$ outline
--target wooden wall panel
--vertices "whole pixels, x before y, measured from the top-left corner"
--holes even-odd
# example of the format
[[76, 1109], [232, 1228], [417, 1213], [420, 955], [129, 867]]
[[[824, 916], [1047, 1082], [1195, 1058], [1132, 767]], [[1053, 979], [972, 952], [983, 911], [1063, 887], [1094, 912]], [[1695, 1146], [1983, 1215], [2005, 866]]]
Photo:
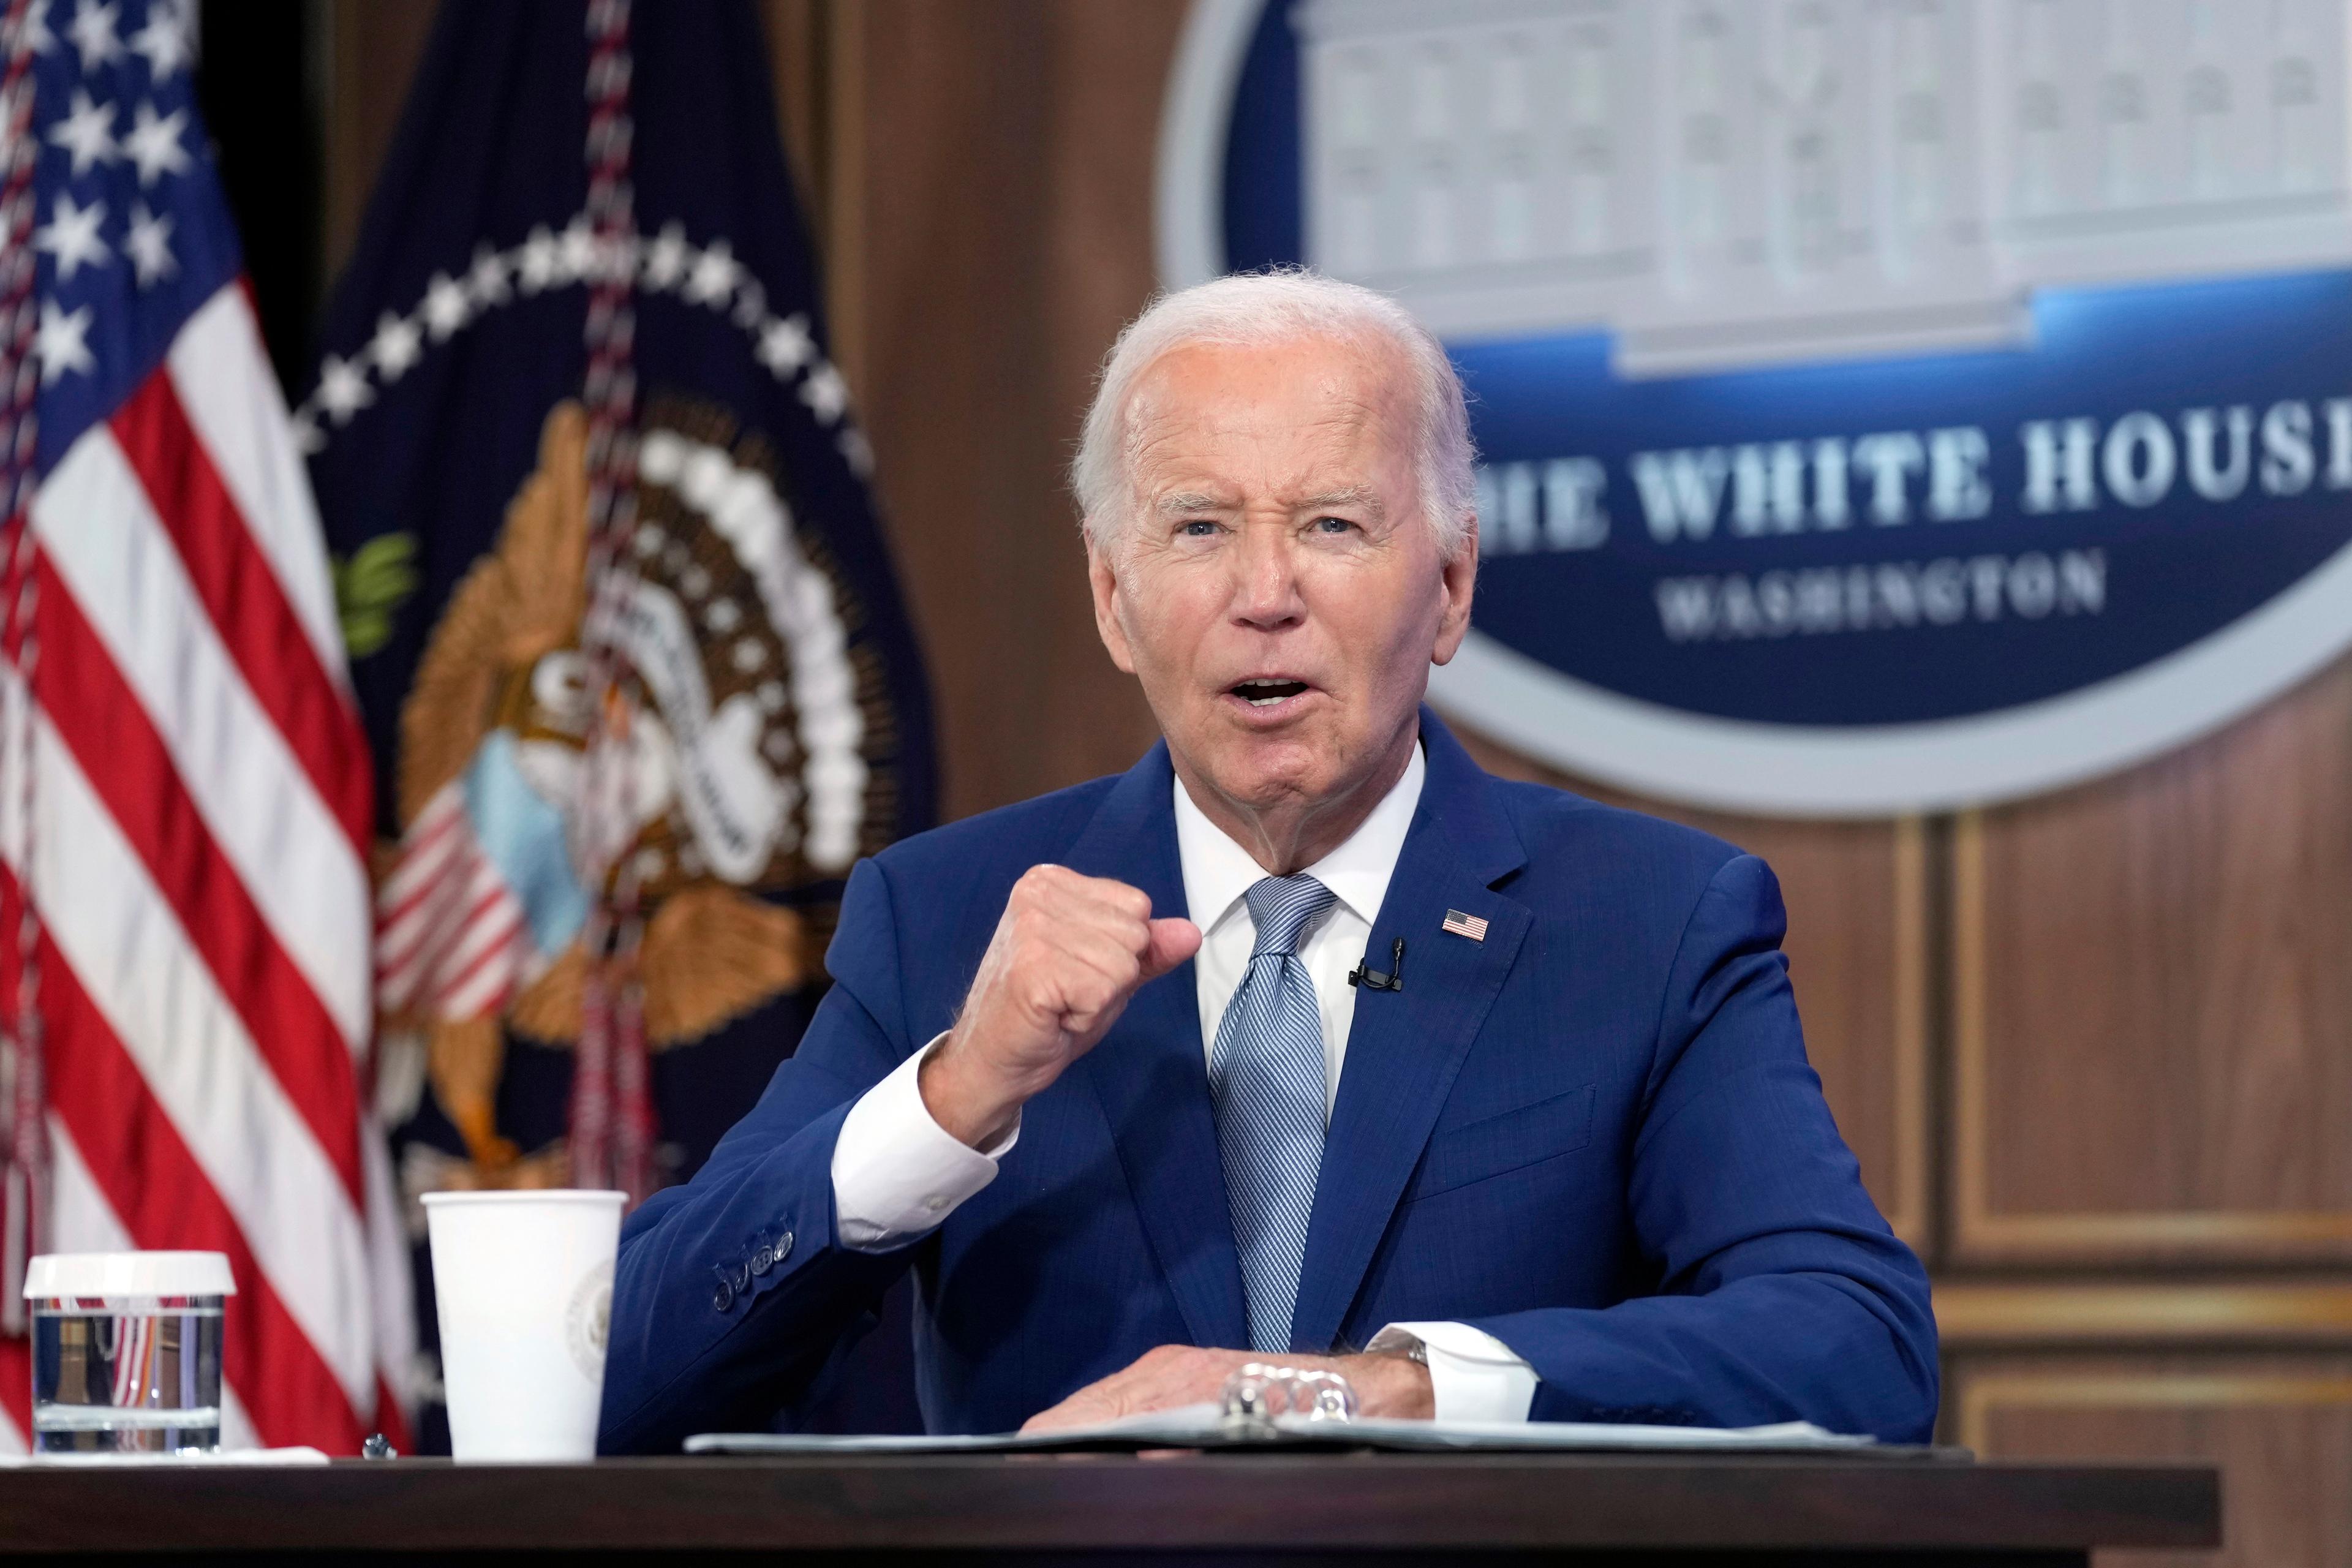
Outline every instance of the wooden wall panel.
[[1809, 823], [1729, 816], [1634, 798], [1540, 767], [1457, 725], [1456, 731], [1483, 765], [1501, 775], [1543, 783], [1689, 824], [1762, 856], [1780, 879], [1790, 922], [1786, 949], [1805, 1029], [1807, 1047], [1843, 1132], [1858, 1157], [1870, 1192], [1900, 1236], [1924, 1251], [1930, 1241], [1928, 834], [1924, 822]]
[[1101, 354], [1152, 290], [1150, 180], [1161, 91], [1183, 6], [1178, 0], [1004, 0], [982, 7], [950, 0], [873, 0], [861, 13], [863, 165], [835, 173], [863, 189], [862, 276], [844, 331], [863, 345], [856, 377], [892, 536], [936, 685], [948, 816], [961, 816], [1129, 765], [1156, 734], [1135, 685], [1113, 668], [1096, 637], [1074, 517], [1060, 479]]
[[760, 11], [768, 43], [779, 123], [788, 163], [812, 239], [822, 253], [829, 228], [826, 201], [835, 186], [828, 174], [836, 105], [831, 65], [840, 29], [824, 0], [760, 0]]
[[352, 251], [379, 165], [391, 142], [414, 70], [428, 39], [439, 0], [329, 0], [326, 7], [330, 83], [323, 114], [326, 126], [323, 264], [330, 288]]
[[2200, 1272], [2165, 1279], [1945, 1279], [1936, 1288], [1934, 1304], [1942, 1347], [1954, 1356], [1989, 1350], [2139, 1350], [2352, 1349], [2352, 1286], [2329, 1279], [2210, 1276]]
[[2110, 782], [1960, 821], [1953, 838], [1955, 1244], [1959, 1258], [1976, 1261], [2352, 1261], [2352, 662], [2345, 662], [2216, 737]]
[[2071, 1460], [2190, 1459], [2220, 1464], [2224, 1475], [2224, 1550], [2220, 1553], [2102, 1553], [2100, 1568], [2336, 1568], [2352, 1560], [2352, 1355], [2303, 1354], [2267, 1356], [2018, 1356], [1962, 1360], [1948, 1380], [1947, 1410], [1955, 1439], [1990, 1457]]

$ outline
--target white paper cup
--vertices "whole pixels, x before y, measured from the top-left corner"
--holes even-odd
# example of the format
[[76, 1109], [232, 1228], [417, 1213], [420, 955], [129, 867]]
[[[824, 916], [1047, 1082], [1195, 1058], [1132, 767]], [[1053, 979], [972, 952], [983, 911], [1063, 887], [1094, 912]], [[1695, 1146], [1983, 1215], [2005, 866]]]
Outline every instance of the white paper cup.
[[425, 1194], [453, 1456], [459, 1460], [573, 1460], [594, 1457], [618, 1233], [625, 1195], [617, 1191], [448, 1192]]

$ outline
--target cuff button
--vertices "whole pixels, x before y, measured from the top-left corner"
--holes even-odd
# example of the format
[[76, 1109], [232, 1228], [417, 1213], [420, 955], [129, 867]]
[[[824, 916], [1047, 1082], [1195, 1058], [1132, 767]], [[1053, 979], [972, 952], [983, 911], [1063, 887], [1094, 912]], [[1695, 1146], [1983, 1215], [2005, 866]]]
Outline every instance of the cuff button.
[[734, 1303], [736, 1292], [731, 1283], [723, 1279], [718, 1284], [713, 1299], [714, 1310], [722, 1314], [729, 1312]]
[[776, 1259], [774, 1252], [769, 1246], [763, 1245], [754, 1252], [751, 1264], [751, 1272], [755, 1275], [764, 1275], [772, 1268]]
[[773, 1250], [774, 1261], [780, 1264], [790, 1255], [794, 1242], [793, 1233], [786, 1229], [774, 1244]]

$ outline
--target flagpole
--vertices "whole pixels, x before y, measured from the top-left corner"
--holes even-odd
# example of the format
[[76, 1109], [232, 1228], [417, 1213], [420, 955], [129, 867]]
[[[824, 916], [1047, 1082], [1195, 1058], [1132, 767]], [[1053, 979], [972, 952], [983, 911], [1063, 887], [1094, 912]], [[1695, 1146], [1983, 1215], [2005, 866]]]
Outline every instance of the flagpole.
[[13, 663], [16, 679], [5, 747], [17, 783], [18, 833], [15, 846], [18, 909], [14, 997], [0, 1047], [6, 1070], [5, 1217], [0, 1217], [0, 1331], [19, 1334], [27, 1327], [21, 1289], [26, 1260], [47, 1239], [49, 1176], [38, 966], [39, 924], [34, 892], [35, 836], [34, 698], [38, 659], [37, 585], [30, 504], [34, 486], [39, 375], [33, 227], [37, 140], [32, 131], [31, 0], [10, 0], [0, 31], [6, 66], [0, 77], [0, 488], [9, 543], [5, 599], [0, 601], [0, 652]]
[[633, 360], [635, 227], [631, 176], [629, 0], [591, 0], [587, 8], [589, 121], [584, 151], [589, 169], [587, 204], [595, 258], [584, 327], [588, 361], [583, 396], [588, 417], [588, 611], [583, 634], [591, 703], [575, 854], [595, 905], [585, 934], [583, 1013], [570, 1118], [572, 1181], [583, 1185], [613, 1185], [627, 1193], [633, 1206], [652, 1190], [652, 1128], [641, 982], [636, 960], [642, 936], [636, 866], [627, 852], [635, 827], [629, 706], [620, 684], [622, 657], [614, 637], [631, 579], [624, 552], [635, 516], [635, 372]]

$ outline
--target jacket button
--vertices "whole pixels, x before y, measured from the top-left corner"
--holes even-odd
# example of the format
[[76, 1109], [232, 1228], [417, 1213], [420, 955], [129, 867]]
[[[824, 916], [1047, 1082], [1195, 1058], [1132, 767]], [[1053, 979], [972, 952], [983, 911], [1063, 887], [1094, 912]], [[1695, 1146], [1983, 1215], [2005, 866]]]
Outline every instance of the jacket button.
[[735, 1301], [736, 1290], [731, 1283], [723, 1279], [717, 1286], [713, 1300], [714, 1310], [722, 1314], [729, 1312]]
[[739, 1295], [748, 1293], [751, 1272], [749, 1262], [739, 1267], [732, 1282], [734, 1292]]
[[781, 1264], [789, 1255], [793, 1245], [794, 1237], [791, 1230], [785, 1230], [774, 1244], [773, 1250], [773, 1260]]
[[772, 1268], [775, 1261], [775, 1254], [770, 1246], [763, 1245], [753, 1253], [751, 1264], [751, 1272], [755, 1275], [764, 1275]]

